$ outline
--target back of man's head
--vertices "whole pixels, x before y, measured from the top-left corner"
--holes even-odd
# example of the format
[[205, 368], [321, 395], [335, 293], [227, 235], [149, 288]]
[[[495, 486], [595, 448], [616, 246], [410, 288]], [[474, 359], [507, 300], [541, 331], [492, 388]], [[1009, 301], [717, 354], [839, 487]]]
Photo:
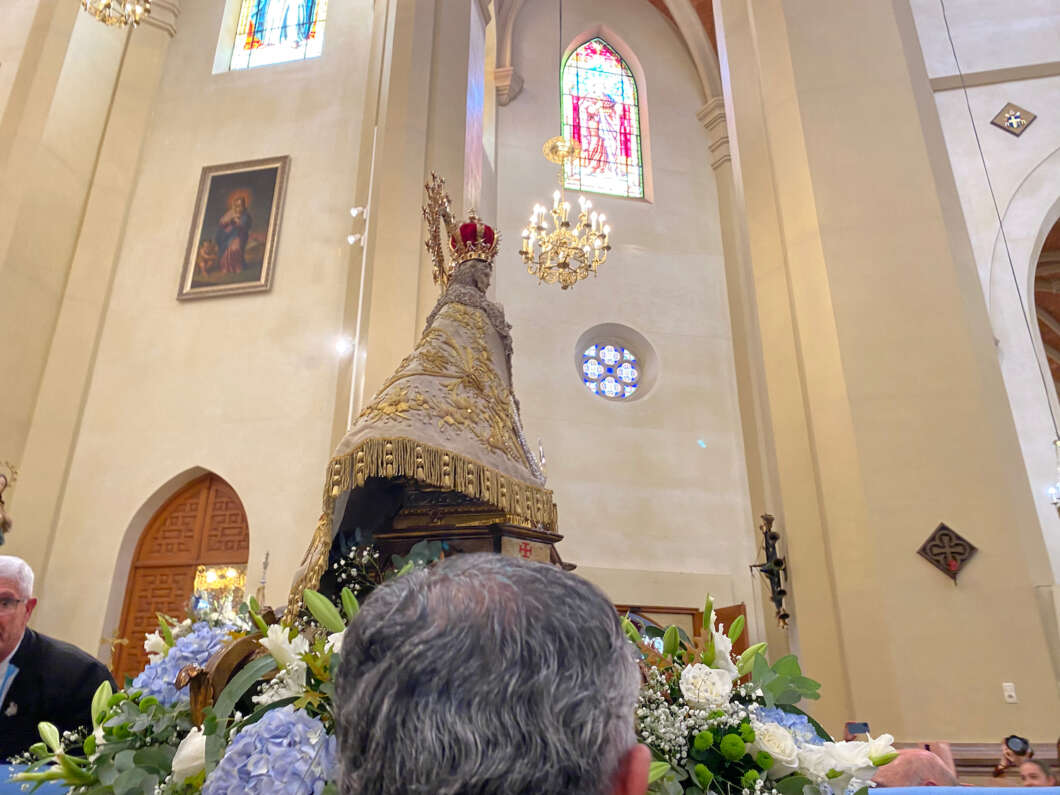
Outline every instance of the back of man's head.
[[625, 639], [614, 607], [597, 587], [556, 567], [487, 554], [459, 555], [390, 581], [373, 592], [346, 633], [336, 681], [336, 722], [342, 767], [340, 781], [342, 795], [394, 795], [398, 793], [504, 795], [539, 793], [592, 795], [615, 791], [615, 781], [635, 745], [632, 713], [640, 681], [633, 646]]
[[925, 749], [901, 749], [894, 760], [880, 768], [873, 779], [879, 787], [953, 786], [958, 786], [959, 782], [955, 775], [937, 755]]

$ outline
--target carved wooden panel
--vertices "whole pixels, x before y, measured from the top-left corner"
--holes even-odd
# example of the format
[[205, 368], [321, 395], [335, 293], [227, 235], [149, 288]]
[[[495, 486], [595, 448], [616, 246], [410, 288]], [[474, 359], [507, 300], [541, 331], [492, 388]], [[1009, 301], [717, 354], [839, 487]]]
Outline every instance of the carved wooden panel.
[[146, 634], [154, 631], [158, 628], [157, 613], [177, 617], [183, 616], [188, 601], [192, 593], [196, 566], [167, 566], [135, 567], [127, 596], [127, 613], [121, 637], [128, 639], [128, 644], [119, 646], [114, 666], [115, 679], [121, 684], [126, 676], [135, 677], [146, 665], [148, 661], [143, 645]]
[[209, 478], [203, 478], [188, 485], [165, 505], [148, 525], [138, 549], [136, 564], [156, 562], [167, 566], [178, 562], [192, 564], [198, 558], [199, 534], [198, 529], [201, 524], [209, 489]]
[[246, 515], [241, 502], [234, 490], [225, 482], [215, 478], [210, 489], [207, 507], [205, 529], [199, 563], [246, 563], [249, 555], [249, 535]]
[[196, 566], [225, 564], [244, 565], [249, 561], [249, 529], [241, 501], [230, 485], [216, 475], [205, 475], [184, 487], [163, 506], [148, 524], [141, 538], [131, 567], [118, 637], [129, 641], [114, 647], [112, 669], [119, 683], [143, 670], [148, 660], [143, 648], [144, 636], [157, 628], [157, 612], [182, 620], [194, 589]]

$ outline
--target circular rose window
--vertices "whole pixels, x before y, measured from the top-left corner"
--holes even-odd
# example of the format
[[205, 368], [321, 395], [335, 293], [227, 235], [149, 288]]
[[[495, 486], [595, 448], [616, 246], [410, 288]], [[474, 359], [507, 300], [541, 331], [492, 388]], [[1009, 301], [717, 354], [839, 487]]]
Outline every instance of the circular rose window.
[[622, 400], [632, 397], [640, 385], [640, 373], [636, 355], [630, 350], [622, 345], [610, 343], [594, 343], [584, 350], [582, 365], [582, 377], [585, 385], [592, 393], [614, 400]]

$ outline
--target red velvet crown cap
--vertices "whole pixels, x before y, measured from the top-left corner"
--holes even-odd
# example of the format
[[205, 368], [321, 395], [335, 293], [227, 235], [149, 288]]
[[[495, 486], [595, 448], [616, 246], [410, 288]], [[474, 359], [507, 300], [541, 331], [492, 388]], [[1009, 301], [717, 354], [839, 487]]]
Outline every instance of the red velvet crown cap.
[[[489, 225], [483, 225], [481, 241], [478, 234], [478, 224], [470, 221], [460, 224], [459, 231], [461, 240], [466, 245], [482, 242], [489, 246], [493, 244], [495, 237], [494, 231]], [[450, 243], [454, 249], [457, 248], [457, 240], [451, 239]]]

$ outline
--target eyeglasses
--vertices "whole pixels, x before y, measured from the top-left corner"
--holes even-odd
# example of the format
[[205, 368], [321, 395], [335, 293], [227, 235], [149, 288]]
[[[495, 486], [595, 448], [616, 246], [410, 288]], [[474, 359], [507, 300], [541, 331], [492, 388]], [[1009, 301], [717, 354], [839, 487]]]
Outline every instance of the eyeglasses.
[[22, 599], [0, 598], [0, 615], [6, 615], [12, 613], [21, 604], [29, 600]]

